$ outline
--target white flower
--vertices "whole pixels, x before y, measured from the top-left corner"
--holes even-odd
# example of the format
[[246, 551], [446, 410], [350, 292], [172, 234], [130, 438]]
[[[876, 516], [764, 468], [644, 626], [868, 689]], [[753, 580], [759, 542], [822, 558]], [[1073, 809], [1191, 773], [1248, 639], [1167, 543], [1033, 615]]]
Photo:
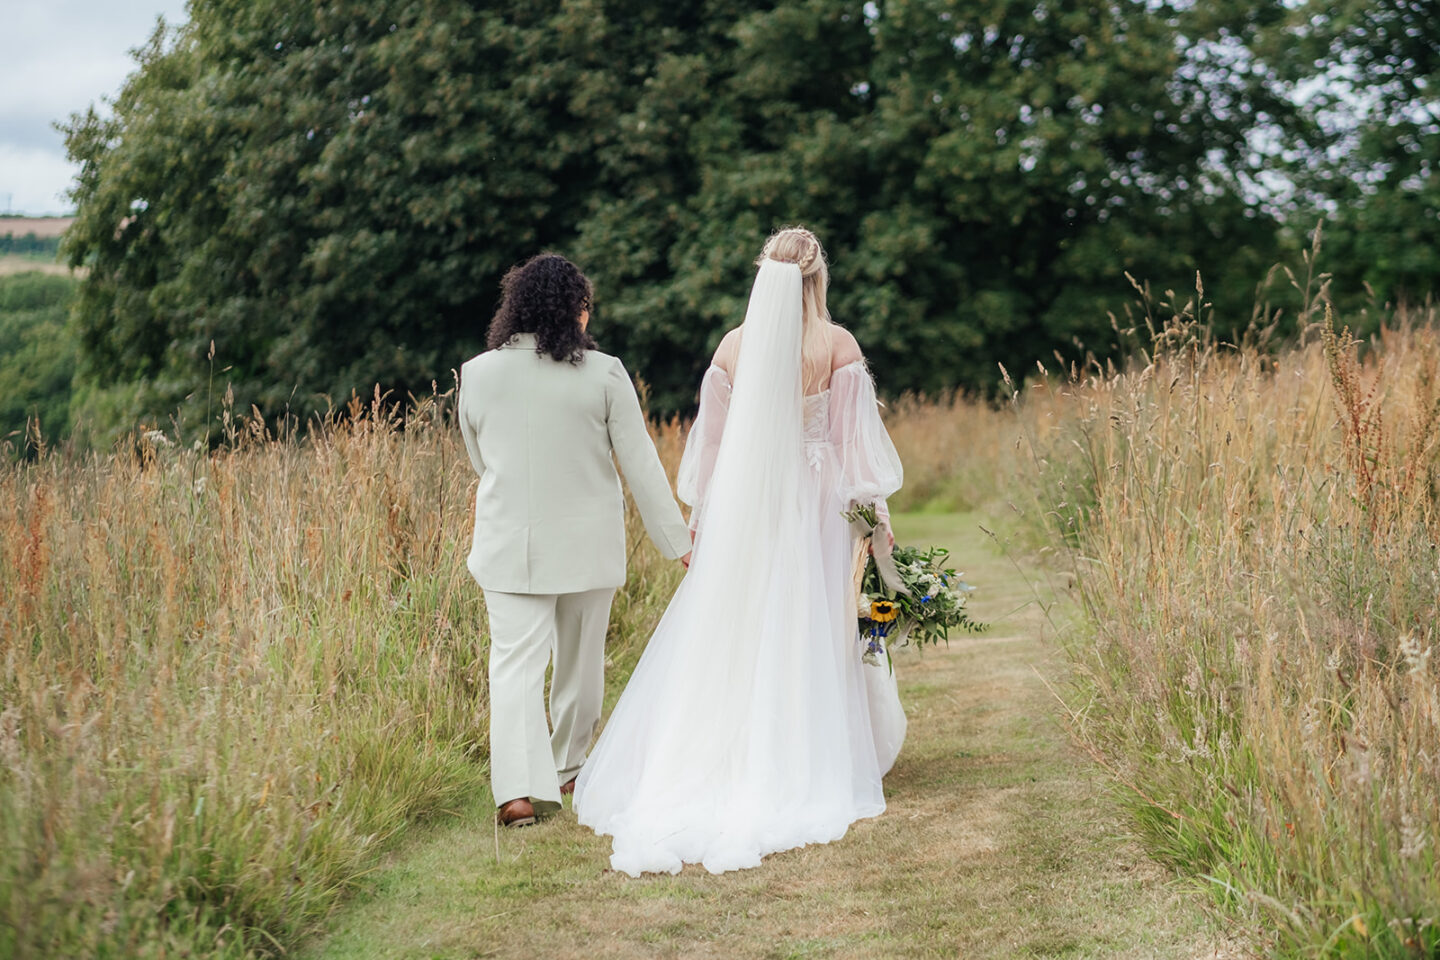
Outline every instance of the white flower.
[[205, 493], [207, 486], [207, 478], [204, 476], [200, 476], [194, 481], [193, 490], [196, 495], [202, 495]]
[[1424, 827], [1421, 822], [1407, 812], [1402, 815], [1401, 832], [1401, 843], [1400, 856], [1405, 859], [1414, 859], [1419, 857], [1426, 845], [1426, 835]]
[[1412, 675], [1424, 672], [1427, 668], [1431, 650], [1427, 648], [1422, 649], [1419, 639], [1412, 633], [1408, 633], [1399, 641], [1399, 649]]
[[148, 443], [155, 446], [162, 446], [167, 447], [172, 445], [172, 441], [162, 431], [156, 430], [151, 430], [143, 433], [143, 439]]
[[1400, 855], [1408, 861], [1415, 859], [1423, 853], [1426, 848], [1426, 829], [1422, 823], [1408, 813], [1404, 813], [1400, 819]]

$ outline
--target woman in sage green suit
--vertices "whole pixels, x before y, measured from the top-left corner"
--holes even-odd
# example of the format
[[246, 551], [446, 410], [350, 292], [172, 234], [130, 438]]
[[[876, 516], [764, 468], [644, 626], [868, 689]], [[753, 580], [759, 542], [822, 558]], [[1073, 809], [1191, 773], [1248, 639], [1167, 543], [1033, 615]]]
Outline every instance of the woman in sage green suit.
[[[625, 580], [624, 500], [615, 462], [625, 474], [649, 536], [668, 559], [688, 558], [691, 537], [649, 435], [633, 384], [619, 359], [600, 352], [587, 332], [591, 291], [589, 280], [565, 258], [547, 253], [513, 268], [502, 281], [502, 302], [488, 332], [489, 350], [465, 362], [461, 372], [457, 415], [469, 457], [478, 476], [473, 543], [466, 565], [485, 594], [490, 623], [489, 687], [492, 790], [502, 824], [523, 825], [559, 806], [561, 795], [572, 787], [600, 719], [603, 691], [604, 640], [613, 593]], [[554, 655], [548, 728], [543, 695], [545, 668]]]

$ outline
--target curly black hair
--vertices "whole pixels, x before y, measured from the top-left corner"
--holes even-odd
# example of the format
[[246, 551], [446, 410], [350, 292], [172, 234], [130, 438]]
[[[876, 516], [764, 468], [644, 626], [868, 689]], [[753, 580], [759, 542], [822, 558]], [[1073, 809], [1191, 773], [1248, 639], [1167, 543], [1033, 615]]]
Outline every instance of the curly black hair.
[[581, 313], [590, 307], [593, 291], [590, 281], [572, 262], [557, 254], [546, 253], [534, 257], [511, 268], [502, 279], [502, 300], [488, 329], [487, 344], [490, 349], [500, 348], [519, 333], [535, 333], [537, 354], [551, 356], [555, 361], [582, 362], [585, 351], [598, 348], [596, 342], [580, 327], [578, 320]]

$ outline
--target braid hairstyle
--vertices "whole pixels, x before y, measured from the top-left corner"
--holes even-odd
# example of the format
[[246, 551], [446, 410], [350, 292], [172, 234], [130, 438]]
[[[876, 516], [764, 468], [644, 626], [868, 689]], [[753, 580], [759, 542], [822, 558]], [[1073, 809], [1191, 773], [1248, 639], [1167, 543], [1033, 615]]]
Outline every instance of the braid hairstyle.
[[804, 394], [814, 393], [830, 378], [831, 348], [828, 328], [831, 320], [827, 305], [829, 274], [824, 252], [818, 238], [809, 230], [801, 226], [781, 228], [767, 240], [756, 265], [766, 259], [795, 264], [800, 268], [802, 279], [802, 382]]

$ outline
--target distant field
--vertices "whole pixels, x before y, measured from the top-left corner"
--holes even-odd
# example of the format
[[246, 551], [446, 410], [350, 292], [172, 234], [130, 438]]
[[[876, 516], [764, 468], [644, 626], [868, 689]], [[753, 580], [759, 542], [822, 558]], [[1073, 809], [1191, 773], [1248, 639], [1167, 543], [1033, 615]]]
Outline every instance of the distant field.
[[0, 255], [0, 276], [7, 276], [26, 272], [35, 271], [51, 274], [65, 274], [70, 272], [70, 268], [66, 265], [52, 260], [12, 254], [13, 255]]
[[0, 217], [0, 235], [11, 234], [18, 237], [33, 233], [37, 238], [46, 238], [59, 237], [74, 221], [73, 217], [7, 217]]

